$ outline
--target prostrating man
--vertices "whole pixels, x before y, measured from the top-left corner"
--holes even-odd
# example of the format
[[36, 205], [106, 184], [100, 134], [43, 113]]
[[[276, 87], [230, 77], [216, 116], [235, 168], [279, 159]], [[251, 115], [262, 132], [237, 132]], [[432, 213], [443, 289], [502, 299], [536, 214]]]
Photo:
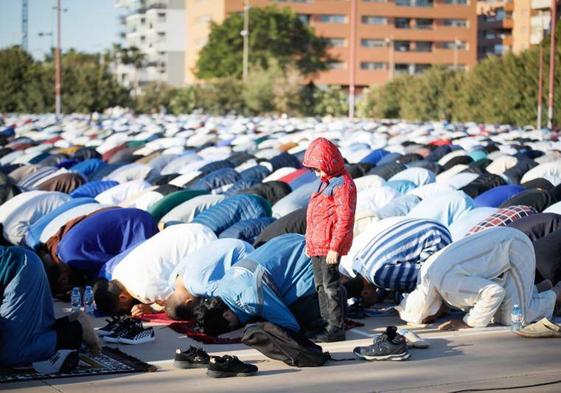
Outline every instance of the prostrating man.
[[[235, 329], [255, 318], [261, 318], [284, 328], [300, 332], [300, 328], [311, 329], [315, 322], [321, 321], [310, 259], [305, 253], [305, 237], [298, 234], [286, 234], [271, 240], [231, 267], [217, 284], [216, 297], [201, 302], [194, 310], [198, 323], [207, 334], [218, 335]], [[306, 311], [300, 313], [302, 307]]]
[[525, 234], [515, 229], [502, 227], [489, 229], [483, 232], [472, 235], [454, 243], [430, 257], [421, 267], [419, 283], [414, 291], [405, 297], [397, 309], [402, 319], [410, 323], [427, 323], [440, 314], [444, 303], [467, 312], [462, 320], [452, 320], [440, 326], [441, 329], [454, 329], [466, 327], [484, 327], [493, 322], [504, 325], [511, 325], [511, 312], [514, 305], [519, 305], [522, 311], [524, 323], [529, 323], [544, 317], [551, 317], [555, 304], [561, 300], [561, 283], [557, 284], [554, 288], [540, 292], [534, 287], [535, 261], [534, 251], [531, 242]]
[[113, 257], [155, 235], [158, 231], [155, 222], [149, 213], [139, 209], [119, 208], [106, 208], [71, 220], [61, 227], [58, 232], [49, 239], [44, 247], [39, 248], [40, 255], [45, 263], [54, 294], [65, 294], [75, 285], [83, 285], [95, 280], [101, 267]]
[[380, 288], [391, 291], [408, 292], [412, 291], [416, 286], [418, 272], [422, 264], [426, 259], [452, 242], [450, 233], [446, 227], [437, 221], [422, 219], [414, 219], [403, 217], [394, 217], [383, 220], [371, 225], [355, 239], [354, 243], [348, 255], [342, 258], [340, 268], [342, 274], [349, 277], [361, 277], [363, 282], [363, 289], [361, 295], [364, 305], [372, 304], [378, 300], [376, 295], [375, 288]]
[[194, 308], [199, 302], [201, 298], [206, 298], [215, 296], [217, 284], [224, 276], [226, 271], [233, 265], [244, 258], [255, 249], [250, 244], [241, 240], [225, 238], [213, 241], [204, 247], [189, 254], [181, 263], [177, 265], [169, 278], [169, 286], [174, 291], [166, 300], [166, 312], [172, 319], [183, 320], [192, 318]]
[[190, 253], [206, 246], [217, 238], [211, 230], [200, 224], [179, 224], [166, 228], [161, 232], [137, 246], [118, 255], [106, 263], [99, 273], [104, 279], [98, 280], [94, 287], [94, 297], [99, 310], [110, 315], [116, 315], [122, 313], [131, 313], [136, 316], [146, 313], [154, 312], [158, 307], [151, 307], [155, 303], [163, 306], [166, 298], [174, 292], [168, 283], [171, 274], [178, 265], [187, 259]]
[[53, 304], [48, 282], [41, 261], [35, 253], [30, 250], [19, 247], [0, 247], [0, 366], [8, 367], [25, 365], [32, 362], [42, 361], [50, 357], [59, 349], [79, 349], [83, 341], [94, 352], [100, 350], [99, 341], [86, 315], [81, 313], [58, 319], [54, 317]]

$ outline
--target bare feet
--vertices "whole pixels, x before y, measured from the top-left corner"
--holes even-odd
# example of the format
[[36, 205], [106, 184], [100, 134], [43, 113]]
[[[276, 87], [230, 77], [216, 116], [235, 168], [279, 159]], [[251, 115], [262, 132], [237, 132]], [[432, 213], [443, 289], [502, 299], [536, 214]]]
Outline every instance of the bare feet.
[[553, 286], [552, 282], [548, 279], [546, 279], [536, 285], [537, 290], [541, 293], [542, 292], [549, 290], [553, 288]]

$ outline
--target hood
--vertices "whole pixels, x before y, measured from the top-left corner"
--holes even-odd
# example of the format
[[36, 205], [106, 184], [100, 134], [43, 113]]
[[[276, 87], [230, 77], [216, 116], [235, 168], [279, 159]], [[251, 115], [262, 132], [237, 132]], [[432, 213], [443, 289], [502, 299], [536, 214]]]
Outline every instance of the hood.
[[304, 158], [303, 165], [308, 168], [319, 169], [323, 171], [330, 177], [334, 177], [342, 175], [345, 171], [344, 160], [342, 155], [336, 146], [336, 145], [327, 139], [323, 138], [316, 138], [310, 145], [306, 151]]

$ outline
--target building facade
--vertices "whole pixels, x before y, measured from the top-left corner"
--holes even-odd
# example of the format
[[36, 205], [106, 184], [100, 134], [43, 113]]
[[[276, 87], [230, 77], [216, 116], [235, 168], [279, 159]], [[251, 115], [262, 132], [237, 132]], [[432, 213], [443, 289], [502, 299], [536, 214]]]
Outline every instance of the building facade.
[[[477, 20], [475, 0], [356, 0], [356, 39], [355, 80], [358, 87], [383, 84], [398, 73], [420, 73], [432, 65], [439, 64], [460, 69], [469, 69], [477, 63]], [[318, 36], [322, 36], [332, 42], [330, 52], [337, 60], [330, 70], [320, 73], [314, 82], [319, 85], [348, 85], [351, 65], [351, 0], [250, 0], [250, 7], [262, 7], [272, 5], [292, 8], [304, 23], [309, 24]], [[221, 22], [230, 14], [243, 11], [244, 0], [185, 0], [187, 40], [185, 52], [185, 82], [190, 83], [197, 82], [193, 73], [199, 52], [208, 38], [210, 21]]]
[[124, 39], [125, 47], [137, 47], [143, 56], [142, 65], [137, 67], [131, 64], [118, 64], [117, 73], [125, 84], [141, 87], [149, 82], [163, 82], [175, 86], [183, 85], [185, 80], [185, 48], [186, 42], [185, 19], [185, 0], [117, 0], [117, 6], [122, 8], [125, 14], [121, 17], [122, 29], [121, 37]]

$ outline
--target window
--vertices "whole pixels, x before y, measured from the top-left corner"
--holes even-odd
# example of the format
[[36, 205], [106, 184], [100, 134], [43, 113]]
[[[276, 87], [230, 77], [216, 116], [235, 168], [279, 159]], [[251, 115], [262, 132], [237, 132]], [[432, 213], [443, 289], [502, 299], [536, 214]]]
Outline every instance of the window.
[[432, 49], [433, 43], [429, 41], [419, 41], [415, 43], [415, 51], [418, 52], [432, 52]]
[[346, 67], [346, 63], [342, 62], [333, 62], [329, 64], [329, 69], [335, 70], [339, 70], [347, 68]]
[[298, 18], [303, 24], [308, 25], [310, 22], [310, 15], [308, 14], [298, 14]]
[[432, 29], [433, 25], [433, 19], [428, 19], [422, 18], [420, 19], [416, 19], [416, 29]]
[[418, 7], [432, 7], [433, 5], [433, 0], [395, 0], [395, 5], [399, 6]]
[[409, 73], [409, 71], [410, 65], [405, 63], [396, 63], [394, 69], [396, 73]]
[[363, 24], [378, 25], [382, 25], [387, 23], [387, 19], [386, 17], [376, 16], [368, 16], [364, 15], [366, 16], [362, 16], [361, 20]]
[[363, 0], [363, 2], [370, 3], [384, 3], [387, 1], [385, 0]]
[[371, 48], [381, 48], [386, 46], [386, 41], [383, 39], [361, 39], [361, 45], [362, 47]]
[[346, 39], [342, 38], [326, 38], [326, 39], [331, 46], [334, 47], [345, 47], [346, 45]]
[[158, 12], [157, 15], [158, 21], [161, 22], [165, 22], [166, 18], [166, 14], [163, 12]]
[[417, 74], [421, 73], [425, 71], [432, 66], [430, 65], [432, 64], [415, 64], [414, 67], [414, 73]]
[[410, 41], [394, 41], [394, 50], [397, 51], [404, 52], [408, 52], [410, 49]]
[[346, 16], [344, 15], [335, 15], [326, 14], [322, 15], [318, 15], [317, 20], [322, 23], [336, 23], [341, 24], [346, 23]]
[[384, 70], [386, 67], [386, 63], [380, 62], [361, 62], [360, 67], [363, 70], [367, 70], [371, 71], [376, 70]]
[[395, 5], [400, 6], [412, 6], [414, 1], [415, 0], [395, 0]]
[[444, 0], [443, 3], [449, 5], [467, 5], [468, 3], [468, 1], [466, 0]]
[[395, 26], [395, 28], [402, 29], [409, 29], [411, 20], [408, 18], [395, 18], [394, 24]]
[[442, 25], [448, 27], [467, 27], [467, 20], [463, 19], [443, 19], [442, 21]]
[[443, 41], [438, 44], [438, 47], [444, 49], [454, 50], [457, 44], [457, 49], [460, 50], [466, 50], [467, 48], [467, 43], [463, 41], [457, 41], [459, 42], [451, 41]]

